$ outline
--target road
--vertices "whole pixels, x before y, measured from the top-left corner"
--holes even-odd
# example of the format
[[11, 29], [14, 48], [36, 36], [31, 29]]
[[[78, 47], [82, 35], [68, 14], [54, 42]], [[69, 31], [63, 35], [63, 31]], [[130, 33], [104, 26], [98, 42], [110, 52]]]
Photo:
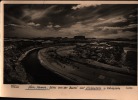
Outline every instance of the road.
[[[67, 51], [67, 53], [72, 52], [70, 49], [72, 47], [64, 47], [64, 49], [62, 48], [56, 50], [56, 58], [49, 56], [48, 52], [49, 50], [49, 48], [45, 48], [40, 50], [38, 53], [38, 57], [42, 66], [47, 69], [62, 77], [71, 81], [76, 82], [79, 84], [83, 84], [100, 85], [131, 85], [135, 85], [136, 83], [136, 77], [134, 76], [121, 73], [111, 71], [96, 67], [88, 67], [88, 65], [83, 64], [78, 61], [79, 62], [71, 61], [73, 60], [68, 61], [71, 63], [66, 63], [64, 57], [61, 57], [62, 53], [64, 56]], [[65, 48], [65, 51], [59, 53], [59, 51], [63, 51]]]

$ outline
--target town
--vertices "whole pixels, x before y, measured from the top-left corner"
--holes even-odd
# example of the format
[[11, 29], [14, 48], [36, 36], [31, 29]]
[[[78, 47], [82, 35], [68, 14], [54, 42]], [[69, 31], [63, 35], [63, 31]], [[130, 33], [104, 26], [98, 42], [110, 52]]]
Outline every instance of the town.
[[[89, 68], [96, 68], [92, 71], [96, 71], [95, 75], [99, 74], [97, 78], [94, 76], [93, 80], [97, 80], [97, 81], [88, 81], [80, 78], [81, 82], [77, 82], [73, 81], [76, 84], [123, 84], [125, 83], [121, 83], [121, 79], [120, 78], [118, 82], [117, 79], [111, 79], [110, 81], [106, 80], [106, 75], [101, 74], [102, 70], [98, 72], [97, 68], [103, 70], [103, 71], [107, 70], [108, 71], [102, 73], [105, 73], [109, 71], [110, 71], [114, 73], [112, 77], [117, 73], [124, 75], [128, 75], [131, 79], [124, 79], [126, 83], [126, 84], [130, 84], [132, 85], [136, 84], [136, 80], [137, 60], [137, 43], [135, 39], [132, 40], [128, 39], [105, 39], [87, 38], [84, 36], [75, 36], [72, 38], [64, 37], [57, 37], [35, 38], [24, 38], [18, 39], [14, 37], [12, 38], [5, 38], [4, 41], [4, 64], [5, 78], [4, 82], [7, 83], [12, 83], [16, 82], [21, 83], [33, 83], [35, 79], [29, 74], [28, 73], [26, 68], [22, 62], [19, 62], [19, 58], [23, 55], [25, 54], [25, 52], [34, 48], [39, 48], [38, 53], [42, 51], [43, 49], [48, 48], [46, 51], [44, 50], [45, 54], [49, 56], [50, 58], [49, 62], [54, 63], [53, 60], [59, 64], [59, 62], [63, 64], [57, 65], [56, 66], [56, 67], [61, 66], [62, 69], [71, 68], [74, 70], [80, 70], [84, 67], [89, 67], [87, 70], [93, 70]], [[90, 78], [87, 80], [91, 80], [91, 77], [87, 75], [85, 76]], [[65, 78], [63, 73], [63, 75], [58, 75], [61, 77]], [[97, 79], [104, 80], [104, 83], [103, 81], [99, 81]], [[75, 72], [77, 73], [81, 75], [79, 72]], [[91, 71], [87, 73], [92, 73]], [[86, 69], [84, 69], [84, 73], [85, 71]], [[70, 78], [69, 80], [72, 81]], [[46, 62], [45, 59], [44, 62]], [[67, 69], [70, 70], [72, 69]], [[84, 83], [82, 82], [85, 81]]]

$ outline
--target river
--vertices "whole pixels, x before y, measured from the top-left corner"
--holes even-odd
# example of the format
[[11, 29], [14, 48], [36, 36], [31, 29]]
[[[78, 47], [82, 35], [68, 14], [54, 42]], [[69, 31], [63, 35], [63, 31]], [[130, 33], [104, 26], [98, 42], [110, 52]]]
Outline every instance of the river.
[[77, 84], [75, 83], [63, 78], [60, 76], [44, 68], [40, 63], [37, 56], [39, 50], [35, 50], [31, 52], [23, 59], [22, 63], [28, 75], [32, 77], [33, 81], [34, 82], [30, 84], [49, 84], [60, 85], [64, 85], [62, 84], [67, 85], [71, 85], [75, 84], [73, 85]]

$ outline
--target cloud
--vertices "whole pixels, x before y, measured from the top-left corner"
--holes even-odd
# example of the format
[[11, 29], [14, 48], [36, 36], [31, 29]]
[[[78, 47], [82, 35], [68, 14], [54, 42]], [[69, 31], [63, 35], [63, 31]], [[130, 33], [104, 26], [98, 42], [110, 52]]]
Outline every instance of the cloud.
[[102, 31], [109, 30], [122, 30], [134, 28], [137, 28], [137, 24], [130, 24], [126, 26], [118, 27], [117, 26], [115, 27], [108, 26], [96, 27], [99, 29], [104, 30]]
[[112, 22], [114, 23], [123, 22], [127, 22], [127, 19], [122, 16], [118, 16], [120, 17], [112, 18]]
[[10, 27], [8, 26], [19, 28], [27, 27], [24, 25], [20, 25], [12, 23], [11, 24], [3, 25], [6, 27]]
[[58, 31], [63, 33], [67, 34], [65, 33], [70, 34], [70, 36], [78, 35], [82, 35], [80, 34], [85, 35], [93, 31], [94, 29], [92, 27], [85, 24], [83, 24], [80, 22], [76, 22], [76, 23], [67, 28], [62, 28]]
[[44, 16], [46, 12], [46, 10], [42, 11], [34, 10], [27, 9], [25, 10], [24, 11], [24, 16], [28, 16], [31, 17], [32, 20], [37, 19], [38, 19]]
[[104, 26], [102, 27], [97, 27], [100, 29], [104, 31], [105, 30], [115, 30], [124, 29], [121, 27], [114, 27]]
[[53, 28], [53, 27], [52, 23], [51, 25], [47, 25], [47, 28]]
[[102, 18], [98, 18], [97, 20], [100, 21], [104, 21], [106, 19]]
[[62, 26], [58, 25], [53, 26], [56, 28], [60, 28]]
[[[68, 4], [64, 5], [53, 5], [49, 4], [45, 6], [41, 7], [41, 5], [22, 5], [17, 5], [22, 7], [16, 11], [17, 7], [13, 8], [16, 10], [12, 10], [12, 12], [5, 11], [5, 26], [7, 25], [8, 32], [12, 36], [17, 34], [19, 37], [19, 33], [21, 38], [22, 36], [31, 37], [38, 37], [42, 36], [46, 37], [51, 36], [59, 36], [72, 37], [76, 35], [84, 35], [87, 37], [103, 37], [107, 38], [110, 37], [115, 38], [112, 36], [119, 37], [120, 34], [122, 37], [126, 37], [122, 34], [129, 34], [130, 32], [130, 36], [134, 34], [133, 31], [136, 35], [136, 29], [137, 25], [135, 20], [137, 19], [135, 18], [130, 18], [128, 17], [133, 17], [137, 15], [129, 12], [133, 9], [132, 5], [108, 5], [104, 4], [99, 6], [100, 5], [94, 4], [88, 4], [83, 3], [85, 4], [72, 5]], [[17, 27], [18, 25], [22, 26], [26, 27], [22, 29]], [[10, 26], [14, 26], [13, 28], [16, 30], [10, 30], [11, 28]], [[15, 13], [20, 13], [17, 17]], [[9, 23], [12, 25], [8, 25]], [[39, 26], [41, 27], [36, 27]]]
[[40, 24], [36, 24], [35, 26], [40, 26]]
[[18, 27], [20, 25], [14, 24], [7, 24], [10, 26]]
[[30, 17], [32, 21], [33, 20], [40, 19], [40, 18], [48, 16], [46, 15], [49, 14], [53, 9], [54, 7], [55, 9], [55, 6], [51, 6], [46, 9], [25, 9], [23, 10], [23, 14], [24, 14], [22, 18], [26, 17]]
[[[105, 19], [100, 23], [101, 22], [88, 23], [84, 24], [82, 20], [82, 22], [77, 22], [69, 27], [67, 28], [62, 28], [58, 31], [62, 33], [68, 34], [68, 36], [83, 35], [87, 37], [104, 38], [127, 38], [132, 37], [136, 35], [136, 32], [127, 31], [129, 30], [127, 29], [133, 28], [137, 26], [136, 24], [131, 24], [124, 26], [106, 26], [107, 23], [117, 23], [121, 21], [121, 22], [125, 22], [122, 20], [118, 21], [118, 18], [120, 17], [114, 17], [116, 18]], [[114, 22], [110, 19], [117, 19]], [[97, 25], [101, 25], [102, 26], [97, 26]]]
[[96, 26], [108, 24], [113, 24], [118, 23], [127, 22], [127, 19], [125, 17], [118, 15], [120, 16], [116, 16], [112, 18], [111, 16], [111, 18], [107, 18], [103, 20], [104, 19], [100, 20], [102, 19], [99, 20], [99, 17], [97, 20], [99, 21], [95, 23], [94, 22], [93, 26]]
[[93, 6], [94, 7], [98, 6], [99, 5], [101, 4], [94, 4], [86, 3], [84, 4], [80, 4], [76, 6], [73, 6], [72, 8], [73, 10], [80, 9], [87, 7]]
[[55, 23], [49, 22], [47, 26], [45, 27], [50, 28], [60, 28], [62, 26], [58, 25], [52, 25]]
[[112, 39], [121, 38], [129, 38], [130, 39], [134, 37], [135, 35], [136, 37], [136, 33], [135, 32], [125, 31], [116, 31], [116, 34], [104, 34], [99, 32], [96, 36], [95, 34], [95, 38], [114, 38]]
[[44, 27], [41, 29], [39, 29], [35, 27], [26, 26], [26, 27], [19, 28], [15, 27], [10, 28], [6, 27], [4, 28], [6, 28], [5, 32], [6, 36], [15, 37], [23, 37], [27, 38], [42, 37], [57, 37], [62, 36], [60, 37], [65, 36], [65, 33], [61, 33], [56, 30], [57, 29]]
[[129, 18], [133, 18], [137, 16], [135, 15], [129, 15]]
[[30, 22], [26, 25], [33, 26], [40, 26], [40, 24], [32, 22]]
[[136, 24], [130, 24], [130, 26], [129, 24], [127, 28], [137, 28], [138, 25]]
[[14, 17], [7, 14], [4, 14], [4, 18], [8, 20], [6, 21], [8, 21], [21, 25], [25, 25], [27, 24], [23, 21], [19, 19]]

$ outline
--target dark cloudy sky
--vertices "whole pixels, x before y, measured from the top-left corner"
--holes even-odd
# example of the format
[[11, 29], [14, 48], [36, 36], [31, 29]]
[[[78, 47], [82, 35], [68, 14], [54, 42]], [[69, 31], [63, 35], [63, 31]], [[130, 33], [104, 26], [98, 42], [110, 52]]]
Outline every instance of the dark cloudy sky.
[[29, 37], [27, 38], [36, 37], [72, 37], [78, 35], [85, 35], [86, 37], [95, 38], [136, 38], [137, 32], [137, 16], [138, 18], [137, 9], [137, 5], [115, 4], [107, 4], [109, 5], [103, 4], [104, 5], [97, 4], [99, 5], [93, 4], [24, 4], [26, 5], [20, 4], [7, 4], [5, 5], [4, 6], [4, 27], [5, 37]]

